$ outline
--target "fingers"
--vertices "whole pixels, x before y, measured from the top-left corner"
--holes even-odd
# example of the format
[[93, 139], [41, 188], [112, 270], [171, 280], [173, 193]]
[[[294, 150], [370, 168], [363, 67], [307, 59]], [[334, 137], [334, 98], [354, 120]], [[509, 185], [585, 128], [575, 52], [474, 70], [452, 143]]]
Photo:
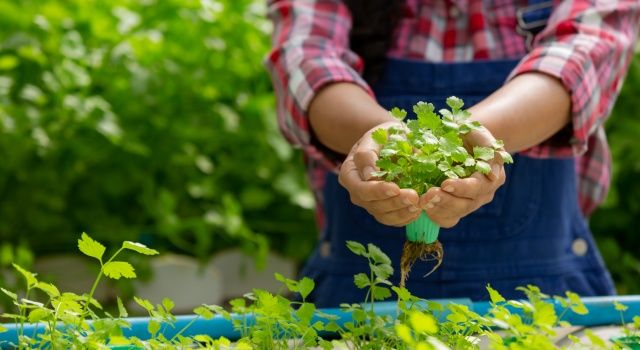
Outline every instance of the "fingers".
[[396, 196], [400, 193], [400, 188], [394, 183], [379, 181], [363, 181], [352, 159], [347, 159], [341, 166], [338, 180], [340, 184], [348, 190], [352, 198], [355, 197], [364, 201], [368, 201], [381, 200]]
[[386, 225], [391, 226], [398, 226], [396, 227], [404, 226], [417, 219], [420, 214], [420, 210], [414, 211], [405, 208], [378, 215], [374, 215], [375, 219], [379, 222]]

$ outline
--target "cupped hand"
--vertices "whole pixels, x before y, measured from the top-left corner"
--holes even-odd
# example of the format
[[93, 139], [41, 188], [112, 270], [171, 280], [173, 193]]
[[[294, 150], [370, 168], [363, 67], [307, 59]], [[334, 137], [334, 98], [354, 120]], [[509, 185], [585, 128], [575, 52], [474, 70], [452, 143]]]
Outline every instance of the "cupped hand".
[[401, 122], [385, 122], [367, 131], [351, 149], [341, 167], [339, 174], [339, 183], [349, 191], [351, 202], [363, 208], [374, 217], [380, 223], [391, 226], [403, 226], [413, 221], [419, 216], [421, 211], [420, 198], [415, 190], [409, 189], [401, 189], [394, 183], [377, 180], [372, 174], [377, 169], [376, 164], [380, 148], [378, 144], [370, 137], [373, 131], [380, 128], [403, 127]]
[[[420, 197], [419, 207], [425, 209], [427, 214], [433, 222], [444, 228], [449, 228], [457, 224], [460, 219], [476, 210], [483, 205], [492, 201], [496, 191], [505, 181], [505, 171], [502, 159], [496, 151], [494, 158], [489, 163], [492, 171], [485, 175], [478, 172], [467, 178], [461, 179], [448, 179], [443, 182], [440, 187], [433, 187]], [[495, 140], [492, 134], [487, 129], [484, 128], [471, 132], [464, 137], [465, 146], [470, 149], [474, 146], [480, 146], [491, 147]]]

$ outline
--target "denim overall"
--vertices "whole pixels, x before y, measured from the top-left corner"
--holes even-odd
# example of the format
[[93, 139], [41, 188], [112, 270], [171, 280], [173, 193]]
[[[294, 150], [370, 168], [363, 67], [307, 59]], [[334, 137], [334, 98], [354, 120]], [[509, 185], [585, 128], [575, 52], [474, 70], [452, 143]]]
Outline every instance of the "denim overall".
[[[538, 285], [544, 293], [562, 296], [568, 289], [582, 296], [609, 295], [616, 293], [611, 278], [604, 265], [577, 201], [577, 180], [574, 159], [537, 159], [515, 154], [513, 164], [505, 166], [507, 182], [498, 189], [492, 201], [464, 218], [453, 228], [440, 230], [439, 239], [444, 248], [443, 264], [429, 276], [423, 277], [433, 267], [433, 263], [418, 261], [411, 270], [407, 287], [413, 294], [426, 299], [453, 298], [470, 298], [474, 300], [488, 300], [485, 286], [489, 284], [508, 298], [521, 298], [525, 295], [514, 289], [519, 286]], [[350, 252], [346, 247], [346, 240], [376, 244], [393, 260], [394, 273], [390, 281], [397, 285], [399, 281], [399, 263], [406, 229], [381, 225], [362, 208], [351, 203], [348, 193], [338, 182], [335, 174], [327, 171], [323, 190], [325, 223], [318, 246], [301, 273], [315, 280], [316, 288], [309, 299], [322, 308], [363, 301], [367, 292], [354, 287], [353, 274], [369, 271], [366, 260]], [[397, 106], [410, 112], [417, 101], [433, 102], [439, 111], [448, 96], [454, 95], [463, 99], [468, 108], [499, 88], [518, 61], [477, 61], [469, 63], [435, 63], [390, 59], [382, 77], [374, 87], [378, 102], [387, 109]]]

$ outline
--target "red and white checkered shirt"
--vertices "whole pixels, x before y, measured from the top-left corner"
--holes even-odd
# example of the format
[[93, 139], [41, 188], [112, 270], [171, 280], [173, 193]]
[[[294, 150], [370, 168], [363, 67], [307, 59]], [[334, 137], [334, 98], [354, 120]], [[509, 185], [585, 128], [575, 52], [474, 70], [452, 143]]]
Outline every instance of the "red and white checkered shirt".
[[[420, 59], [432, 62], [466, 62], [471, 60], [522, 58], [510, 77], [527, 72], [544, 72], [560, 79], [571, 94], [572, 110], [571, 137], [553, 138], [521, 153], [535, 157], [577, 157], [577, 173], [579, 180], [579, 202], [584, 213], [588, 215], [603, 201], [609, 187], [611, 160], [603, 125], [609, 114], [620, 89], [635, 46], [640, 19], [640, 0], [555, 0], [552, 14], [545, 29], [537, 35], [530, 51], [526, 47], [525, 38], [516, 31], [516, 10], [527, 5], [525, 0], [407, 0], [393, 37], [393, 43], [388, 53], [390, 57]], [[322, 177], [318, 176], [328, 169], [335, 169], [337, 165], [311, 143], [307, 109], [316, 92], [326, 84], [339, 81], [355, 83], [372, 92], [360, 75], [364, 62], [348, 47], [352, 15], [341, 0], [269, 0], [268, 5], [269, 15], [274, 24], [273, 49], [265, 62], [272, 76], [277, 98], [279, 124], [286, 138], [303, 149], [310, 167], [309, 172], [316, 198], [321, 202]], [[322, 212], [318, 223], [322, 225]]]

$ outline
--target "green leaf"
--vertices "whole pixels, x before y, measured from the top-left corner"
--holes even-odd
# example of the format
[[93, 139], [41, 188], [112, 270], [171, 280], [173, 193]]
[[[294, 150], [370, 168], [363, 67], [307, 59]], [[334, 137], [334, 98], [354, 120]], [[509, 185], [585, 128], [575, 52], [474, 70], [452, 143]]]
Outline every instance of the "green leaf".
[[313, 316], [316, 309], [314, 304], [310, 303], [302, 303], [302, 305], [295, 312], [298, 317], [302, 322], [302, 323], [306, 325], [311, 323], [310, 322]]
[[0, 333], [3, 333], [8, 331], [7, 327], [6, 329], [1, 323], [0, 326]]
[[78, 247], [81, 252], [86, 255], [97, 259], [101, 261], [103, 255], [105, 251], [105, 247], [101, 244], [93, 239], [85, 233], [83, 232], [80, 239], [78, 241]]
[[51, 318], [52, 314], [53, 313], [49, 310], [45, 308], [36, 308], [31, 311], [28, 318], [29, 322], [36, 323]]
[[604, 340], [595, 334], [593, 332], [591, 329], [585, 329], [585, 334], [592, 344], [600, 348], [606, 349], [608, 347], [607, 346]]
[[489, 293], [491, 302], [494, 304], [497, 304], [506, 301], [504, 297], [497, 291], [490, 286], [490, 284], [487, 284], [487, 287], [486, 287]]
[[494, 158], [494, 149], [487, 147], [474, 146], [473, 148], [474, 158], [486, 161], [488, 161]]
[[447, 98], [446, 103], [454, 112], [460, 110], [464, 105], [464, 104], [463, 100], [459, 98], [454, 96], [451, 96]]
[[128, 241], [124, 241], [122, 245], [122, 248], [134, 251], [141, 254], [146, 255], [156, 255], [160, 253], [156, 250], [149, 248], [143, 244], [135, 242]]
[[404, 109], [400, 109], [397, 107], [395, 107], [391, 109], [390, 114], [395, 118], [399, 120], [404, 120], [405, 116], [406, 118], [407, 113]]
[[167, 312], [172, 312], [170, 311], [174, 308], [175, 304], [172, 300], [166, 297], [164, 298], [163, 298], [161, 303], [163, 307]]
[[148, 331], [152, 336], [153, 338], [159, 332], [161, 325], [158, 321], [151, 319], [150, 319], [148, 323]]
[[299, 290], [298, 291], [303, 299], [306, 299], [309, 294], [311, 293], [315, 286], [315, 282], [311, 279], [307, 277], [304, 277], [299, 281], [298, 286]]
[[370, 267], [375, 276], [383, 280], [389, 278], [393, 273], [393, 269], [391, 265], [387, 264], [381, 264], [377, 265], [374, 265]]
[[513, 160], [512, 155], [505, 151], [497, 151], [500, 156], [505, 164], [509, 164], [513, 163]]
[[571, 304], [570, 308], [574, 312], [580, 315], [584, 315], [588, 314], [588, 310], [580, 298], [578, 294], [571, 292], [566, 292], [566, 294]]
[[24, 277], [27, 283], [27, 286], [29, 289], [35, 287], [38, 282], [36, 278], [34, 273], [28, 271], [17, 264], [13, 263], [13, 267]]
[[387, 299], [391, 296], [391, 292], [389, 288], [380, 286], [372, 286], [371, 291], [372, 296], [373, 300], [383, 300]]
[[549, 327], [553, 327], [557, 320], [557, 316], [553, 304], [542, 301], [539, 301], [534, 304], [535, 310], [533, 316], [534, 324], [539, 325], [544, 325]]
[[387, 142], [388, 134], [386, 129], [380, 128], [375, 130], [372, 134], [372, 138], [377, 144], [381, 145], [385, 145]]
[[117, 305], [119, 313], [119, 317], [121, 318], [125, 318], [128, 317], [128, 313], [120, 297], [117, 297]]
[[17, 295], [14, 293], [6, 289], [0, 287], [0, 291], [1, 291], [8, 296], [14, 301], [17, 301]]
[[391, 264], [391, 259], [383, 252], [378, 247], [371, 243], [370, 242], [367, 246], [369, 255], [373, 260], [375, 262], [378, 264]]
[[114, 279], [120, 279], [121, 277], [128, 278], [135, 278], [136, 274], [133, 267], [130, 263], [122, 261], [112, 261], [104, 264], [103, 269], [104, 274], [108, 277]]
[[490, 166], [487, 162], [481, 161], [476, 161], [475, 168], [477, 171], [481, 173], [486, 175], [487, 174], [491, 171], [491, 167]]
[[623, 312], [627, 310], [628, 308], [627, 306], [616, 301], [613, 302], [615, 310]]
[[367, 256], [366, 249], [363, 244], [353, 241], [347, 241], [346, 243], [349, 250], [350, 250], [355, 254], [361, 256]]
[[201, 317], [206, 320], [210, 320], [211, 319], [215, 316], [213, 312], [208, 308], [202, 305], [197, 307], [193, 310], [195, 314]]
[[52, 284], [43, 282], [38, 282], [35, 287], [36, 288], [41, 290], [48, 294], [51, 299], [60, 295], [60, 293], [56, 286]]
[[390, 288], [398, 295], [398, 299], [401, 300], [406, 300], [410, 299], [412, 295], [411, 294], [405, 287], [401, 287], [393, 286]]
[[362, 273], [357, 273], [359, 274], [354, 275], [354, 283], [359, 289], [363, 289], [368, 287], [371, 283], [370, 279], [369, 278], [366, 274]]
[[134, 296], [134, 301], [139, 305], [149, 312], [153, 311], [154, 309], [154, 305], [149, 301], [145, 299], [137, 298], [139, 297]]

